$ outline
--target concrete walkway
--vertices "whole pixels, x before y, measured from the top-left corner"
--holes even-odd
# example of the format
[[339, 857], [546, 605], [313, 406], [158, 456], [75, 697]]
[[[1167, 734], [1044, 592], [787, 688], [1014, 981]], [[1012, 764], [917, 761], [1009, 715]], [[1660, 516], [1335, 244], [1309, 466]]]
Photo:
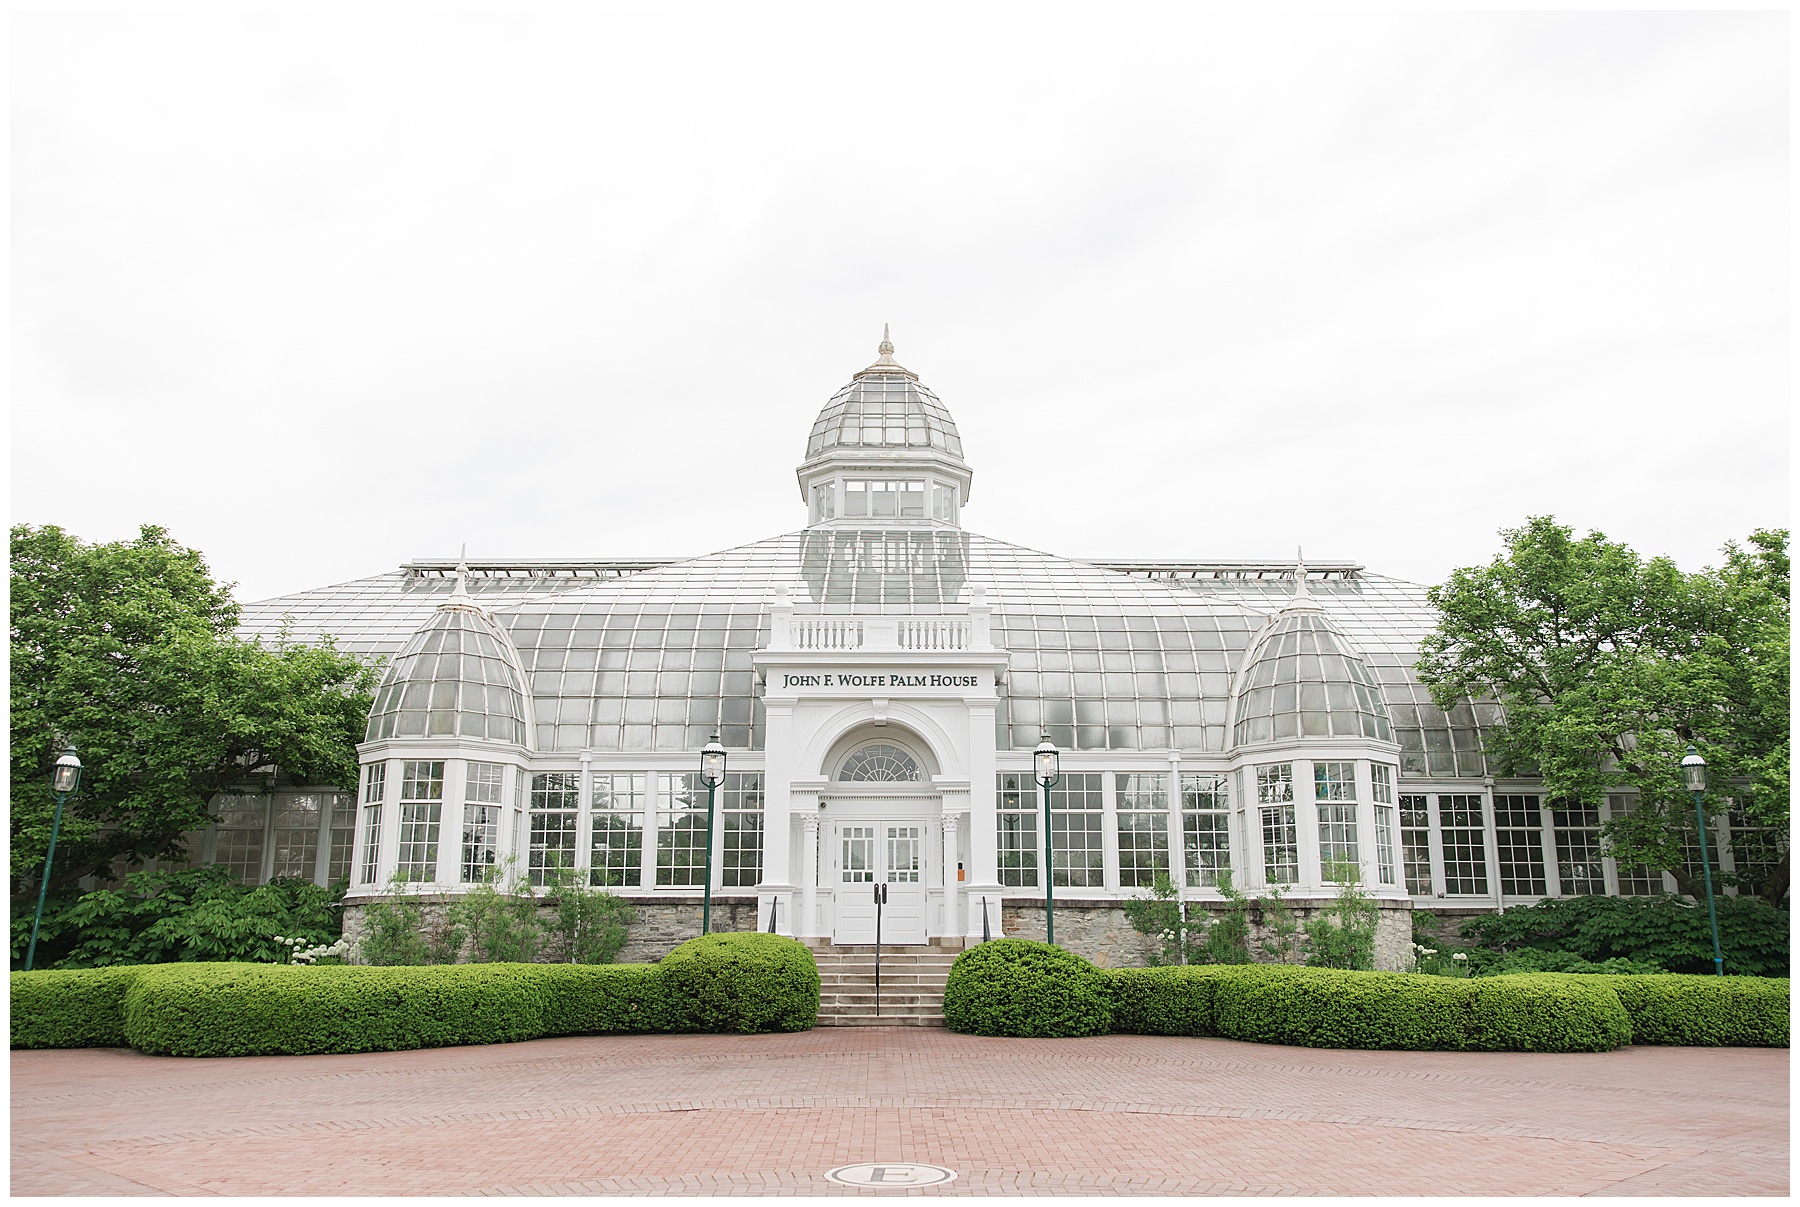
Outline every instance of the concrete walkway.
[[[76, 1194], [1038, 1194], [1779, 1195], [1788, 1192], [1788, 1052], [1642, 1048], [1586, 1055], [1325, 1052], [1212, 1040], [1116, 1036], [1060, 1041], [981, 1039], [928, 1029], [825, 1029], [799, 1035], [598, 1037], [376, 1055], [184, 1060], [113, 1050], [12, 1053], [12, 1192], [17, 1195]], [[943, 1189], [847, 1191], [824, 1181], [826, 1169], [863, 1161], [926, 1161], [958, 1171]]]

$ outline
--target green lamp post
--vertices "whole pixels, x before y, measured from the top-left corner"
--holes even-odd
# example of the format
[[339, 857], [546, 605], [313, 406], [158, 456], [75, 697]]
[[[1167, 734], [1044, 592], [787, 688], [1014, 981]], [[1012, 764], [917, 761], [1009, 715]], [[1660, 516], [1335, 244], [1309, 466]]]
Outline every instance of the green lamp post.
[[65, 748], [53, 768], [51, 783], [56, 802], [51, 833], [24, 969], [30, 971], [33, 966], [41, 921], [47, 894], [65, 801], [78, 788], [82, 767], [75, 748], [71, 745]]
[[713, 845], [716, 791], [724, 779], [727, 754], [716, 733], [702, 750], [700, 775], [708, 794], [705, 871], [702, 934], [710, 934], [710, 906], [713, 878]]
[[1703, 802], [1707, 787], [1706, 762], [1691, 743], [1680, 763], [1684, 786], [1692, 795], [1695, 804], [1702, 866], [1705, 882], [1716, 976], [1724, 974], [1708, 848], [1706, 819]]
[[1050, 788], [1058, 782], [1060, 753], [1046, 734], [1034, 753], [1034, 777], [1041, 790], [1044, 838], [1043, 880], [1045, 893], [1047, 942], [1054, 944], [1053, 887], [1053, 843], [1051, 827]]

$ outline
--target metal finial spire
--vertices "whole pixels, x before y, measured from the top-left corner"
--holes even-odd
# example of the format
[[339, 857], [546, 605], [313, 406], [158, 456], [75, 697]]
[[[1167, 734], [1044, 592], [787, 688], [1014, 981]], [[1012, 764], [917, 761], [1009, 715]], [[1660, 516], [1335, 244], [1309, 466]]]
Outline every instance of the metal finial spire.
[[878, 355], [891, 356], [894, 351], [889, 332], [889, 325], [885, 322], [882, 340], [878, 348]]
[[1294, 596], [1295, 599], [1305, 599], [1309, 597], [1307, 589], [1307, 573], [1302, 546], [1297, 546], [1297, 559]]
[[457, 567], [455, 583], [451, 596], [451, 600], [466, 600], [470, 599], [467, 587], [468, 568], [466, 564], [466, 541], [461, 548]]

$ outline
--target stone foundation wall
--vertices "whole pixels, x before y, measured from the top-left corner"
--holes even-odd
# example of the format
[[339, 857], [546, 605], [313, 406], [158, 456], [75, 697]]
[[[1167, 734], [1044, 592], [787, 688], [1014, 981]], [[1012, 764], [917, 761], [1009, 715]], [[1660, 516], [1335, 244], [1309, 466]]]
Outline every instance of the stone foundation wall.
[[[687, 897], [659, 897], [653, 900], [630, 899], [637, 917], [629, 927], [625, 946], [616, 958], [619, 963], [655, 963], [680, 943], [700, 935], [703, 905], [701, 896]], [[755, 930], [757, 921], [757, 900], [753, 897], [713, 897], [711, 925], [714, 933]], [[564, 961], [561, 938], [556, 932], [556, 909], [552, 906], [540, 906], [537, 913], [545, 933], [545, 943], [536, 960], [547, 964]], [[351, 962], [361, 962], [357, 947], [367, 931], [366, 903], [346, 902], [343, 934], [353, 945]], [[446, 905], [455, 898], [444, 895], [423, 895], [415, 899], [421, 907], [423, 928], [428, 932], [444, 926]], [[468, 958], [466, 944], [462, 959]]]
[[[1144, 967], [1162, 946], [1154, 936], [1141, 934], [1132, 927], [1119, 902], [1057, 899], [1055, 906], [1057, 944], [1088, 959], [1100, 967]], [[1412, 910], [1410, 901], [1380, 901], [1376, 933], [1376, 968], [1389, 971], [1403, 971], [1411, 966]], [[1005, 936], [1042, 941], [1045, 937], [1044, 905], [1041, 899], [1008, 899], [1002, 904], [1001, 925]], [[1261, 950], [1261, 943], [1273, 940], [1261, 910], [1252, 905], [1250, 912], [1250, 948], [1256, 962], [1278, 962]], [[1330, 898], [1285, 900], [1300, 926], [1335, 903]], [[1216, 917], [1224, 911], [1207, 903], [1189, 902], [1189, 916], [1194, 919], [1196, 910], [1204, 910]], [[1304, 952], [1303, 937], [1297, 937], [1299, 950]]]

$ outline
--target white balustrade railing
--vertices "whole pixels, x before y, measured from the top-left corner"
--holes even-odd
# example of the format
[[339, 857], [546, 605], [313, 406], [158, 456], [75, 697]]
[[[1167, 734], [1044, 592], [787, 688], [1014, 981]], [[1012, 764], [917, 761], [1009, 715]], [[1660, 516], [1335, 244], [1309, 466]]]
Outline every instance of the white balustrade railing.
[[791, 622], [792, 648], [804, 650], [852, 650], [864, 648], [863, 622], [855, 619], [813, 618], [796, 617]]
[[968, 622], [964, 620], [919, 619], [899, 621], [896, 637], [898, 648], [909, 650], [960, 650], [968, 647]]
[[796, 615], [787, 588], [777, 588], [772, 616], [771, 649], [814, 651], [985, 651], [991, 649], [989, 619], [991, 611], [981, 590], [976, 588], [968, 605], [948, 615], [931, 617]]

